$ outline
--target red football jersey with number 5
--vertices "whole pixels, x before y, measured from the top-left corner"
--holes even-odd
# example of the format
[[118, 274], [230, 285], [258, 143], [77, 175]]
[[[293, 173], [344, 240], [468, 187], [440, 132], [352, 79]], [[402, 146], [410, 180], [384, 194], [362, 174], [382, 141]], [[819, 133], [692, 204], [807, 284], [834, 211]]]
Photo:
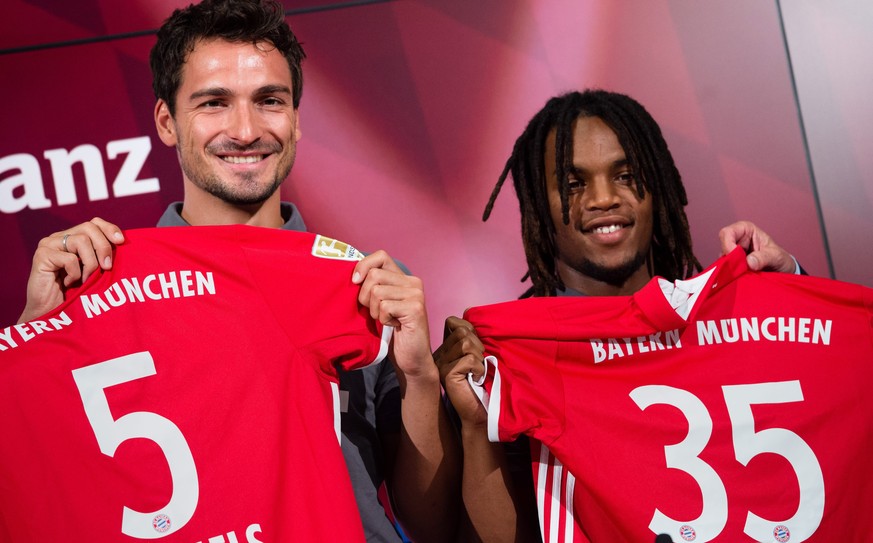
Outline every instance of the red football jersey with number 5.
[[345, 244], [311, 234], [242, 226], [130, 230], [116, 252], [112, 271], [94, 274], [83, 287], [69, 292], [63, 305], [36, 321], [0, 329], [0, 405], [5, 431], [0, 446], [0, 542], [88, 542], [157, 540], [171, 542], [231, 541], [239, 543], [299, 541], [363, 541], [363, 531], [338, 441], [337, 365], [350, 370], [382, 360], [391, 328], [381, 328], [356, 301], [359, 288], [350, 281], [359, 253]]
[[522, 433], [532, 437], [532, 458], [544, 540], [605, 543], [654, 541], [656, 534], [668, 534], [674, 542], [866, 542], [872, 538], [861, 517], [873, 509], [873, 478], [868, 459], [873, 447], [873, 405], [869, 392], [873, 383], [873, 290], [862, 286], [788, 274], [749, 272], [741, 249], [722, 258], [698, 277], [672, 284], [658, 277], [633, 296], [530, 299], [470, 309], [466, 314], [486, 346], [486, 377], [473, 385], [488, 410], [489, 437], [494, 441], [512, 440]]

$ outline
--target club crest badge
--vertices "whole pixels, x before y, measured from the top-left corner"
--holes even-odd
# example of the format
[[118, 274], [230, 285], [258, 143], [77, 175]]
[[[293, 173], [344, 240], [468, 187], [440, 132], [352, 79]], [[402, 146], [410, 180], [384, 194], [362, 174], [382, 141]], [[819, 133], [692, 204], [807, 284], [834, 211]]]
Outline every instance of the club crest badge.
[[684, 525], [679, 528], [679, 534], [681, 538], [685, 541], [692, 541], [696, 539], [696, 532], [690, 525]]
[[775, 540], [781, 543], [787, 543], [790, 539], [790, 531], [786, 526], [782, 525], [777, 525], [775, 528], [773, 533]]
[[152, 524], [154, 529], [159, 533], [165, 533], [170, 530], [171, 526], [171, 520], [166, 514], [160, 514], [153, 518]]

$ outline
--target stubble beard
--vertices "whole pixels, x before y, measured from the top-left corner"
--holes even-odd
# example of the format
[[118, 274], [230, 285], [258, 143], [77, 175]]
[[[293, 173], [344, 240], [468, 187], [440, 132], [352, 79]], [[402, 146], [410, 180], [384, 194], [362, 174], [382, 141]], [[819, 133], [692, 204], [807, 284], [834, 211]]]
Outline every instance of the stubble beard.
[[235, 206], [249, 206], [261, 204], [273, 195], [279, 188], [290, 172], [297, 153], [292, 149], [289, 156], [286, 160], [287, 164], [280, 163], [277, 167], [272, 180], [268, 185], [262, 186], [258, 184], [258, 174], [253, 172], [239, 175], [236, 184], [225, 181], [219, 175], [209, 172], [204, 159], [198, 159], [204, 164], [191, 164], [182, 158], [180, 150], [179, 160], [181, 168], [185, 176], [196, 186], [222, 201]]
[[221, 180], [218, 176], [210, 175], [196, 179], [187, 174], [193, 183], [215, 197], [229, 204], [236, 206], [247, 206], [261, 204], [274, 194], [283, 181], [284, 177], [275, 176], [271, 183], [265, 186], [258, 186], [254, 175], [242, 175], [242, 186], [233, 186]]
[[621, 286], [643, 266], [646, 265], [647, 252], [638, 252], [630, 259], [616, 266], [608, 266], [602, 265], [590, 260], [583, 260], [579, 266], [579, 272], [598, 281], [614, 286]]

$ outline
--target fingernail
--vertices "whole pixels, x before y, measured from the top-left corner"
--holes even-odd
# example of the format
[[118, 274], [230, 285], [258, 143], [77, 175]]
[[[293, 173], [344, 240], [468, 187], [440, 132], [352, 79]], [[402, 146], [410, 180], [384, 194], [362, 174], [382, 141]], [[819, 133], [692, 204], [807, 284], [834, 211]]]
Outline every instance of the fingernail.
[[361, 278], [360, 273], [358, 272], [353, 273], [352, 282], [356, 284], [360, 282]]
[[123, 239], [123, 235], [119, 232], [115, 232], [113, 236], [113, 239], [117, 242], [122, 242], [124, 238]]
[[107, 269], [111, 268], [112, 262], [111, 257], [107, 256], [104, 260], [104, 268]]

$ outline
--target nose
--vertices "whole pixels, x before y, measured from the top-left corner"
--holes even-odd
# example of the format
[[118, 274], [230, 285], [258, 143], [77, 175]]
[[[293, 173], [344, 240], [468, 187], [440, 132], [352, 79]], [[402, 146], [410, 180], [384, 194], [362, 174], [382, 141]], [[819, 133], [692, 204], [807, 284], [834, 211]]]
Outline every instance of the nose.
[[246, 105], [244, 104], [234, 107], [229, 117], [226, 132], [229, 137], [241, 144], [249, 144], [259, 139], [261, 132], [258, 117], [252, 105]]
[[620, 196], [616, 186], [610, 179], [602, 178], [599, 177], [589, 181], [586, 185], [584, 192], [584, 204], [586, 209], [591, 210], [607, 210], [620, 206]]

